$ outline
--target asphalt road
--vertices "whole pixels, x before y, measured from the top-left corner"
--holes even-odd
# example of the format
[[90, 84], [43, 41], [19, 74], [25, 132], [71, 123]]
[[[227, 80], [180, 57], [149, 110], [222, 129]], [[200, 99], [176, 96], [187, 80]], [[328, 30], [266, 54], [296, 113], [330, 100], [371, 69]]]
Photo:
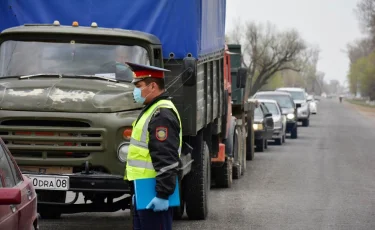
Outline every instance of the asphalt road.
[[[264, 153], [257, 153], [254, 162], [248, 162], [248, 169], [244, 177], [236, 181], [231, 189], [212, 189], [210, 193], [210, 211], [208, 219], [204, 221], [195, 221], [183, 220], [174, 222], [174, 229], [242, 229], [277, 230], [286, 229], [290, 230], [297, 229], [338, 229], [342, 230], [367, 229], [375, 229], [375, 147], [375, 120], [357, 112], [348, 105], [338, 103], [338, 99], [326, 99], [318, 105], [318, 115], [313, 115], [309, 127], [299, 127], [299, 138], [295, 140], [287, 139], [285, 146], [270, 146]], [[41, 220], [40, 229], [65, 230], [129, 229], [129, 212], [64, 215], [60, 220]]]

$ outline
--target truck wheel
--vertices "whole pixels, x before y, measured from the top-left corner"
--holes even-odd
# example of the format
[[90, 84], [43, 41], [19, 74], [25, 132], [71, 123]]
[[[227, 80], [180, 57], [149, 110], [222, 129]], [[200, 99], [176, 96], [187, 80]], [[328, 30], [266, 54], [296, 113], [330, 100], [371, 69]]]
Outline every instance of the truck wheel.
[[228, 158], [225, 162], [223, 166], [215, 169], [215, 182], [217, 187], [228, 188], [230, 188], [232, 185], [233, 179], [232, 181], [233, 162], [231, 158]]
[[203, 131], [200, 131], [194, 139], [193, 146], [193, 157], [194, 161], [192, 165], [192, 169], [190, 173], [186, 175], [186, 177], [184, 180], [184, 198], [186, 205], [186, 212], [190, 220], [202, 220], [206, 219], [208, 212], [208, 193], [210, 189], [211, 184], [210, 183], [211, 172], [210, 161], [210, 156], [208, 147], [206, 143], [203, 139]]
[[302, 125], [305, 127], [308, 127], [309, 125], [309, 119], [305, 119], [307, 120], [303, 120], [302, 124], [303, 123]]
[[[51, 202], [61, 203], [65, 203], [66, 199], [66, 192], [64, 191], [39, 191], [38, 194], [38, 201]], [[43, 208], [38, 208], [38, 212], [40, 215], [42, 219], [58, 219], [60, 218], [62, 213], [59, 209], [52, 208], [44, 206]]]
[[256, 140], [256, 151], [261, 152], [263, 152], [265, 148], [265, 140], [263, 139], [260, 139]]
[[240, 149], [239, 142], [239, 133], [237, 127], [234, 135], [233, 148], [233, 154], [234, 158], [233, 167], [233, 179], [239, 179], [241, 176], [241, 166], [239, 156], [240, 152], [239, 154]]
[[242, 174], [243, 176], [246, 171], [247, 166], [246, 163], [246, 132], [245, 128], [242, 129], [241, 142], [241, 147], [242, 145], [241, 152], [241, 176]]
[[298, 135], [298, 131], [296, 126], [291, 132], [291, 138], [293, 139], [297, 139]]
[[285, 143], [286, 136], [284, 135], [286, 135], [285, 133], [282, 137], [282, 142]]
[[248, 114], [247, 121], [247, 130], [246, 147], [246, 160], [251, 161], [254, 159], [254, 138], [253, 140], [254, 135], [252, 125], [251, 118], [250, 114]]

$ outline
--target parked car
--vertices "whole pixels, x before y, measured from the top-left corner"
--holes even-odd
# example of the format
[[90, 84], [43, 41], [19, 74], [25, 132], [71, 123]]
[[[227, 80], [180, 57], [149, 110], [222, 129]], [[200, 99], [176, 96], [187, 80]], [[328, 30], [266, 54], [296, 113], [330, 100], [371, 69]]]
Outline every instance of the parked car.
[[286, 115], [282, 114], [281, 107], [277, 101], [276, 100], [266, 99], [258, 99], [258, 101], [263, 103], [272, 114], [272, 116], [274, 124], [274, 130], [273, 135], [272, 137], [276, 144], [278, 145], [282, 145], [282, 143], [285, 143], [286, 127]]
[[274, 129], [274, 123], [272, 117], [272, 115], [264, 104], [260, 102], [258, 102], [256, 108], [254, 112], [254, 125], [253, 123], [255, 141], [256, 151], [263, 152], [268, 146], [268, 140], [272, 140], [273, 133]]
[[318, 104], [313, 95], [309, 95], [307, 98], [307, 100], [309, 103], [310, 110], [311, 114], [317, 114], [317, 104]]
[[255, 99], [272, 99], [277, 101], [281, 107], [282, 111], [282, 114], [286, 115], [287, 119], [286, 130], [286, 132], [291, 134], [291, 138], [294, 139], [298, 138], [297, 112], [297, 108], [301, 105], [296, 105], [293, 100], [291, 96], [288, 92], [284, 92], [280, 91], [279, 92], [273, 91], [265, 91], [261, 92], [257, 92], [253, 97]]
[[279, 88], [275, 90], [278, 91], [282, 91], [290, 93], [292, 97], [295, 104], [300, 106], [299, 107], [297, 111], [297, 115], [298, 121], [302, 122], [303, 126], [307, 127], [309, 126], [310, 112], [309, 103], [308, 103], [305, 90], [302, 88], [297, 88], [291, 87], [289, 88]]
[[37, 198], [35, 190], [31, 180], [27, 177], [23, 176], [19, 168], [8, 149], [2, 140], [0, 138], [0, 213], [0, 229], [9, 230], [35, 230], [39, 229], [38, 225], [37, 210]]

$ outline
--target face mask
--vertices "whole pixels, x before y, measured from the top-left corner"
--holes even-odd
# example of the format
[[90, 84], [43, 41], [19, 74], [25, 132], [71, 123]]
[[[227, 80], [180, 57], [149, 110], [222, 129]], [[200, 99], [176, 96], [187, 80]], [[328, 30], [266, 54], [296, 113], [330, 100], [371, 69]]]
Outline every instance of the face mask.
[[135, 87], [133, 93], [133, 97], [135, 101], [135, 102], [143, 104], [146, 98], [143, 98], [141, 94], [142, 90], [139, 88]]
[[142, 95], [141, 94], [143, 89], [148, 86], [148, 85], [142, 88], [139, 88], [135, 87], [133, 91], [133, 97], [136, 102], [139, 103], [143, 104], [145, 101], [148, 95], [149, 95], [153, 92], [150, 92], [146, 97], [142, 97]]

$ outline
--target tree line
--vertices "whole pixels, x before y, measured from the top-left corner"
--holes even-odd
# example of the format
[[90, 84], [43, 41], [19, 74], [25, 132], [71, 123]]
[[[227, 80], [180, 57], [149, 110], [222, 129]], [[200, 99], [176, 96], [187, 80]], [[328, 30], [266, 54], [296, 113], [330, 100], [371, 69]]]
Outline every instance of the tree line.
[[354, 10], [360, 25], [361, 31], [364, 36], [352, 42], [347, 45], [347, 52], [350, 63], [350, 69], [347, 77], [351, 93], [364, 97], [368, 97], [371, 101], [375, 100], [375, 0], [360, 0], [357, 4]]
[[306, 89], [308, 93], [319, 95], [324, 92], [328, 93], [333, 90], [332, 83], [327, 83], [324, 79], [325, 74], [317, 69], [317, 64], [319, 60], [320, 48], [316, 45], [308, 44], [300, 35], [297, 30], [293, 29], [280, 31], [274, 25], [269, 22], [265, 23], [256, 23], [252, 21], [242, 22], [241, 19], [236, 19], [234, 29], [227, 34], [227, 44], [242, 44], [242, 66], [247, 68], [252, 82], [251, 89], [251, 94], [255, 93], [259, 90], [273, 90], [279, 87], [301, 87]]

